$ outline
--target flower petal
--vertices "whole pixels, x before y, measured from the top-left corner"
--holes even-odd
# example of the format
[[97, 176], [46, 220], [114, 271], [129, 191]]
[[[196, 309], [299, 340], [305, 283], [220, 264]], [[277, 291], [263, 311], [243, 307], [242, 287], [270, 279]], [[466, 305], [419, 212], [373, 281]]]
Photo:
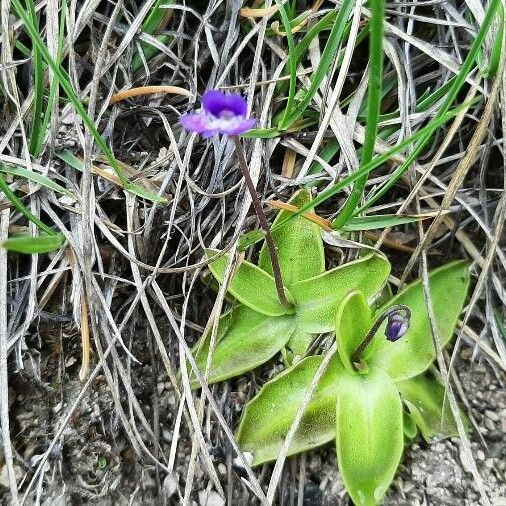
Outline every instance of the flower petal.
[[238, 116], [247, 117], [247, 103], [245, 99], [240, 95], [235, 93], [231, 93], [225, 96], [226, 105], [226, 109], [231, 112]]
[[202, 97], [202, 108], [208, 113], [219, 118], [224, 113], [231, 113], [237, 116], [246, 116], [247, 110], [247, 102], [238, 94], [233, 93], [229, 94], [226, 94], [218, 90], [207, 90]]
[[191, 114], [187, 113], [180, 116], [180, 121], [183, 127], [188, 131], [195, 132], [200, 134], [204, 134], [209, 131], [209, 123], [208, 119], [204, 113], [197, 113]]
[[251, 129], [256, 124], [256, 119], [237, 118], [237, 121], [231, 122], [230, 126], [227, 126], [222, 129], [222, 133], [229, 135], [238, 135], [243, 133]]

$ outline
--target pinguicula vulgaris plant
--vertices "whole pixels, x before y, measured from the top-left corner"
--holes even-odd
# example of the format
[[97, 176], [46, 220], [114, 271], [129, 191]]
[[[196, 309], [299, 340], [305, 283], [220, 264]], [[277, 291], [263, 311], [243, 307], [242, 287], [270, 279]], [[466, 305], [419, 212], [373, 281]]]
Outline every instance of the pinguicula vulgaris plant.
[[[321, 354], [309, 355], [310, 346], [318, 334], [333, 333], [337, 349], [307, 406], [289, 447], [288, 456], [311, 449], [335, 440], [338, 466], [347, 490], [355, 504], [368, 506], [379, 503], [390, 485], [402, 456], [404, 446], [420, 431], [425, 439], [456, 435], [456, 424], [445, 398], [444, 387], [431, 367], [437, 358], [421, 280], [414, 281], [392, 297], [387, 285], [391, 265], [381, 253], [367, 248], [357, 260], [326, 270], [320, 227], [302, 216], [284, 210], [279, 213], [270, 234], [265, 220], [265, 241], [260, 251], [257, 265], [244, 260], [238, 261], [228, 287], [234, 301], [230, 310], [220, 318], [215, 346], [210, 350], [210, 333], [204, 334], [192, 351], [200, 371], [206, 371], [209, 384], [223, 381], [254, 369], [280, 353], [287, 368], [263, 386], [259, 393], [246, 406], [236, 435], [242, 451], [251, 452], [254, 466], [277, 459], [304, 397], [324, 358]], [[458, 261], [445, 265], [429, 273], [430, 297], [437, 325], [437, 337], [442, 348], [449, 343], [466, 298], [469, 282], [467, 263]], [[233, 127], [224, 125], [229, 113], [222, 117], [217, 109], [208, 108], [199, 114], [214, 117], [193, 119], [202, 133], [231, 133]], [[209, 249], [210, 270], [219, 283], [223, 282], [229, 255], [218, 257], [219, 251]], [[311, 197], [307, 190], [300, 190], [289, 202], [299, 208], [310, 205]], [[246, 121], [245, 109], [240, 109], [242, 117]]]

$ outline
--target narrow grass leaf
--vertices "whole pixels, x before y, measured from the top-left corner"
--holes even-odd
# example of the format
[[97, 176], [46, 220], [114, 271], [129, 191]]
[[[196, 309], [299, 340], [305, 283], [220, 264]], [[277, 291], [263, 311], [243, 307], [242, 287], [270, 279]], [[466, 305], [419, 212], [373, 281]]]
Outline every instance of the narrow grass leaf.
[[14, 206], [17, 210], [33, 223], [40, 229], [50, 235], [54, 235], [55, 233], [50, 227], [45, 224], [29, 210], [11, 189], [4, 179], [0, 175], [0, 189]]
[[43, 235], [36, 237], [25, 235], [16, 236], [8, 239], [2, 243], [2, 247], [10, 251], [20, 253], [26, 254], [47, 253], [61, 248], [65, 242], [65, 237], [59, 233], [48, 235]]
[[23, 22], [26, 29], [34, 44], [42, 55], [48, 66], [50, 66], [64, 91], [85, 125], [92, 135], [95, 141], [121, 181], [125, 189], [132, 193], [154, 202], [166, 202], [166, 199], [137, 186], [129, 181], [109, 148], [99, 132], [93, 121], [88, 115], [82, 103], [73, 89], [66, 71], [58, 64], [53, 60], [38, 31], [31, 21], [26, 11], [21, 4], [20, 0], [12, 0], [12, 4], [17, 14]]
[[456, 75], [451, 87], [443, 103], [432, 120], [427, 126], [428, 128], [420, 139], [416, 143], [404, 162], [392, 173], [390, 177], [367, 201], [361, 208], [355, 211], [354, 215], [359, 214], [370, 207], [382, 197], [398, 180], [409, 168], [432, 138], [439, 125], [438, 120], [442, 118], [449, 110], [451, 105], [454, 101], [472, 70], [473, 65], [476, 60], [478, 53], [489, 30], [498, 8], [500, 4], [500, 0], [491, 0], [486, 11], [484, 19], [464, 61], [458, 74]]
[[[287, 104], [283, 117], [279, 124], [279, 130], [285, 130], [288, 128], [302, 115], [314, 96], [321, 84], [328, 70], [335, 60], [337, 51], [342, 41], [347, 21], [349, 17], [354, 4], [353, 0], [344, 0], [341, 6], [324, 49], [318, 66], [310, 79], [310, 86], [300, 101], [295, 104], [293, 100]], [[294, 48], [294, 52], [295, 72], [297, 67], [297, 54]]]
[[71, 192], [49, 178], [38, 173], [34, 171], [30, 171], [22, 167], [14, 166], [9, 166], [0, 164], [0, 172], [22, 177], [26, 179], [36, 183], [44, 187], [52, 190], [63, 195], [71, 197], [75, 197], [75, 195]]
[[350, 232], [355, 231], [361, 231], [382, 229], [420, 221], [434, 217], [436, 213], [426, 213], [428, 214], [412, 215], [392, 215], [392, 214], [372, 216], [356, 217], [351, 218], [342, 229], [342, 230]]
[[[372, 160], [377, 135], [383, 84], [383, 32], [385, 0], [375, 0], [370, 3], [371, 13], [371, 18], [369, 30], [369, 64], [367, 110], [366, 125], [364, 143], [362, 148], [360, 165], [363, 166]], [[364, 191], [369, 175], [365, 174], [356, 180], [349, 196], [337, 217], [332, 223], [332, 229], [340, 229], [347, 223], [356, 210]]]

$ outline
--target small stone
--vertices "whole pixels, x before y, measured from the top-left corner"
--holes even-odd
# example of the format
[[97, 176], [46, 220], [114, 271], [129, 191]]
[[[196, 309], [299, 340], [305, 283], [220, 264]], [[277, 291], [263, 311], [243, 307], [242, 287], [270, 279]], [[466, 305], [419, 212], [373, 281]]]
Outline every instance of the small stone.
[[[8, 470], [6, 465], [3, 465], [0, 471], [0, 486], [2, 486], [6, 488], [9, 488], [10, 484], [9, 479]], [[14, 465], [13, 468], [16, 482], [20, 482], [19, 481], [23, 475], [23, 471], [21, 467]]]
[[[254, 457], [252, 453], [248, 452], [244, 452], [243, 454], [246, 461], [250, 466], [253, 463]], [[242, 460], [237, 457], [233, 460], [233, 463], [236, 467], [240, 468], [244, 468], [244, 466]]]
[[222, 475], [226, 475], [227, 471], [226, 465], [222, 463], [221, 463], [217, 465], [218, 472]]
[[215, 491], [211, 490], [211, 491], [202, 490], [198, 492], [199, 502], [199, 506], [224, 506], [225, 502], [223, 498]]
[[477, 460], [482, 461], [486, 460], [485, 459], [485, 455], [483, 451], [482, 450], [478, 450], [476, 454]]
[[406, 493], [408, 493], [415, 488], [415, 484], [409, 481], [403, 483], [403, 491]]
[[485, 467], [489, 469], [493, 469], [495, 465], [495, 459], [491, 458], [487, 458], [489, 459], [485, 460]]
[[484, 419], [484, 424], [486, 428], [490, 431], [494, 431], [495, 430], [495, 426], [493, 421], [491, 419], [487, 418]]
[[494, 422], [498, 422], [500, 419], [499, 415], [495, 412], [490, 410], [486, 410], [485, 412], [485, 416]]
[[169, 498], [176, 493], [178, 486], [177, 480], [176, 479], [172, 473], [166, 476], [163, 482], [163, 487], [167, 498]]

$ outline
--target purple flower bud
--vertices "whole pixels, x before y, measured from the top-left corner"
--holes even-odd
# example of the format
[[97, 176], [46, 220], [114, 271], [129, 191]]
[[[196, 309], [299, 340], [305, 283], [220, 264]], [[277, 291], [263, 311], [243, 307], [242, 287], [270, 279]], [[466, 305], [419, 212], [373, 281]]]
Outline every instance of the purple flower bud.
[[388, 316], [387, 327], [386, 325], [385, 334], [388, 341], [394, 342], [403, 337], [407, 331], [409, 327], [409, 319], [407, 316], [403, 316], [400, 312], [394, 312]]
[[201, 134], [203, 137], [208, 138], [218, 134], [233, 135], [239, 135], [251, 129], [257, 120], [248, 118], [247, 113], [247, 102], [238, 94], [234, 93], [226, 94], [218, 90], [210, 90], [205, 92], [202, 98], [202, 107], [197, 113], [187, 113], [182, 115], [180, 119], [181, 123], [185, 129]]

